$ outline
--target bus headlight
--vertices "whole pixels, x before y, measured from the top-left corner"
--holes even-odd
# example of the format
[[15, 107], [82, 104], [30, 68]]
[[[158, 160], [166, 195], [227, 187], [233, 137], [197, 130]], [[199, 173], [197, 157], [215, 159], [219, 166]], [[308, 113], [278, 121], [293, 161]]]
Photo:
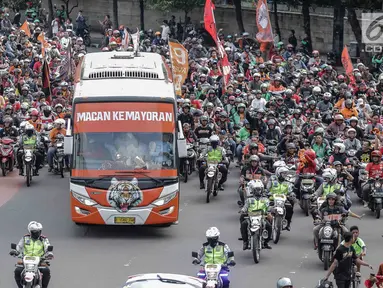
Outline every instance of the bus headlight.
[[87, 206], [94, 206], [98, 204], [97, 202], [93, 200], [88, 197], [81, 195], [72, 191], [71, 192], [72, 194], [75, 199], [77, 200], [81, 203]]
[[170, 194], [160, 198], [152, 202], [153, 205], [158, 206], [162, 206], [168, 203], [172, 200], [177, 196], [177, 192], [179, 192], [177, 191], [175, 192], [174, 192]]

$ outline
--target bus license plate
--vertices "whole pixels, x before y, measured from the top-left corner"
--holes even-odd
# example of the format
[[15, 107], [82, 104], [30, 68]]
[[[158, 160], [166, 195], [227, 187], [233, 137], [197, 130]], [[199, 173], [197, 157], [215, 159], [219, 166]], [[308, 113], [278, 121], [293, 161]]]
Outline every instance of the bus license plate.
[[134, 225], [135, 223], [135, 217], [115, 217], [114, 219], [114, 223], [117, 224], [127, 224]]

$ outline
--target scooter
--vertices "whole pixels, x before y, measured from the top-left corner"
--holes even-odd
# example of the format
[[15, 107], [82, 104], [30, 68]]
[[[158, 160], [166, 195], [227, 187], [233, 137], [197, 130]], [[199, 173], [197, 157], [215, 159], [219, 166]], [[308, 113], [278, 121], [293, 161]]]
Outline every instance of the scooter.
[[1, 164], [2, 176], [6, 176], [9, 170], [9, 172], [13, 171], [14, 164], [15, 162], [14, 152], [14, 148], [12, 144], [14, 144], [13, 140], [8, 138], [4, 138], [0, 140], [0, 150]]

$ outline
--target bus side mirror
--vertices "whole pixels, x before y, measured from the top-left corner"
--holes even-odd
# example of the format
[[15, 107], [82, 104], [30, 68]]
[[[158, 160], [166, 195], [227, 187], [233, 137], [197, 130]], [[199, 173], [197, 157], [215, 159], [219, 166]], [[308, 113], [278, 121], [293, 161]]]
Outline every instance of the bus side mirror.
[[71, 125], [71, 120], [69, 119], [67, 123], [66, 135], [64, 138], [64, 154], [68, 155], [72, 155], [73, 153], [73, 139]]
[[187, 147], [186, 140], [184, 136], [182, 126], [181, 121], [178, 121], [178, 133], [177, 142], [178, 152], [179, 158], [186, 158], [187, 156]]

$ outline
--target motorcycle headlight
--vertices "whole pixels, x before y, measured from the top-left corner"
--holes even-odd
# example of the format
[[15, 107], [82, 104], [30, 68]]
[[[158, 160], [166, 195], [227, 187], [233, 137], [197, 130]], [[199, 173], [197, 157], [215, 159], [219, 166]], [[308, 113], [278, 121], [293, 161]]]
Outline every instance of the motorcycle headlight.
[[276, 206], [281, 207], [285, 206], [284, 205], [284, 202], [280, 200], [278, 200], [275, 202]]
[[375, 188], [380, 188], [381, 187], [381, 183], [377, 181], [376, 183], [375, 181]]
[[34, 270], [35, 269], [35, 265], [33, 264], [26, 264], [25, 267], [26, 270]]
[[332, 228], [328, 226], [324, 228], [323, 233], [324, 237], [326, 238], [330, 238], [332, 235], [333, 230], [332, 229]]
[[215, 272], [208, 272], [207, 274], [208, 278], [213, 279], [217, 278], [217, 273]]

